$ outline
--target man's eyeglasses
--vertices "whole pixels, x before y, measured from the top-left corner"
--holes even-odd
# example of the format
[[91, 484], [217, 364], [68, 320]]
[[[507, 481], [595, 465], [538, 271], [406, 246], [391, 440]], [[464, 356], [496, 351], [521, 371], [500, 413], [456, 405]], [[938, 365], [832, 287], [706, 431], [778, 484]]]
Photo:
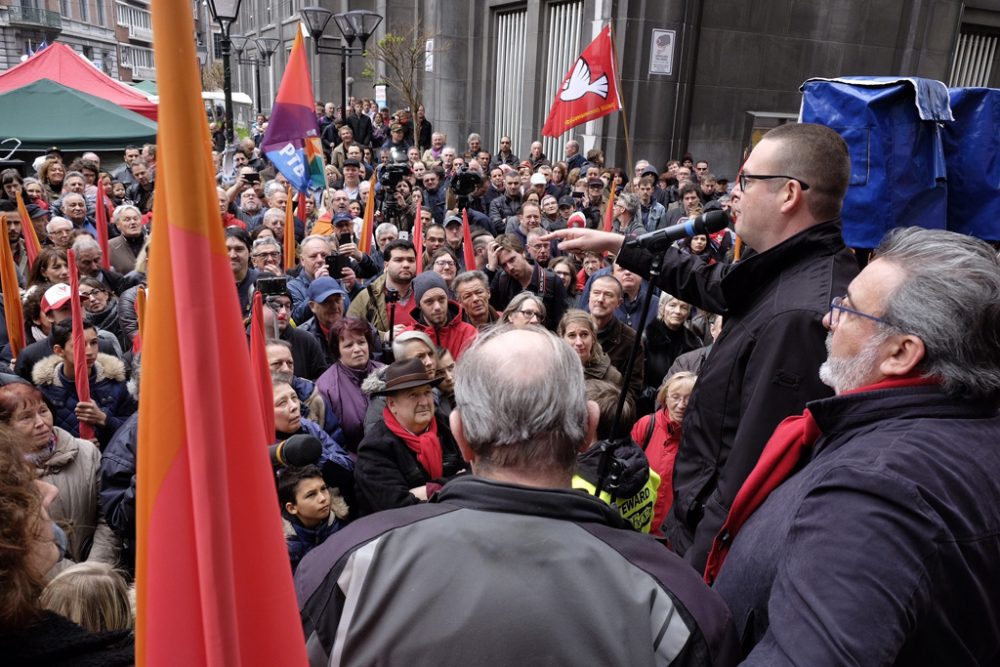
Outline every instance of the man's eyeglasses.
[[280, 252], [260, 252], [255, 254], [254, 253], [254, 258], [267, 259], [278, 259], [282, 256]]
[[807, 190], [811, 187], [807, 183], [795, 177], [784, 175], [756, 175], [740, 172], [738, 176], [738, 180], [741, 192], [746, 190], [747, 180], [761, 180], [782, 179], [786, 179], [798, 182], [803, 191]]
[[882, 325], [889, 326], [888, 322], [881, 318], [858, 311], [843, 305], [847, 296], [832, 298], [830, 316], [831, 326], [838, 326], [840, 319], [840, 312], [846, 312], [870, 320]]

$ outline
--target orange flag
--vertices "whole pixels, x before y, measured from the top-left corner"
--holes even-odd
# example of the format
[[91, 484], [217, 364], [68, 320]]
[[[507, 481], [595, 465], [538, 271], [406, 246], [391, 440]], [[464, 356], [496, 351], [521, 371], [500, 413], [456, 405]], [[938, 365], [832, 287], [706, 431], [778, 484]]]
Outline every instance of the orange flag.
[[[10, 348], [12, 356], [15, 360], [19, 353], [25, 346], [25, 339], [23, 313], [20, 297], [20, 290], [12, 251], [9, 242], [0, 243], [0, 288], [3, 294], [3, 305]], [[0, 228], [5, 232], [5, 238], [9, 238], [6, 234], [7, 218], [6, 214], [0, 214]]]
[[611, 188], [611, 192], [605, 213], [604, 226], [604, 231], [609, 232], [613, 230], [614, 212], [614, 205], [616, 197], [616, 191], [617, 179], [615, 179], [612, 184]]
[[284, 259], [284, 267], [286, 271], [295, 267], [296, 255], [295, 230], [295, 220], [293, 207], [292, 189], [290, 185], [287, 190], [287, 195], [285, 213], [285, 220], [283, 237]]
[[370, 185], [363, 216], [363, 222], [359, 237], [358, 249], [363, 253], [368, 254], [371, 248], [371, 244], [374, 232], [373, 226], [375, 202], [376, 176], [373, 174], [370, 181]]
[[[263, 299], [260, 291], [255, 291], [252, 302], [251, 315], [250, 349], [253, 374], [260, 400], [262, 406], [273, 406], [273, 388], [270, 369], [266, 353], [266, 340], [263, 316]], [[267, 431], [273, 435], [275, 430], [274, 410], [263, 409], [263, 414]]]
[[[86, 350], [83, 323], [82, 305], [79, 296], [79, 277], [74, 250], [70, 248], [67, 252], [67, 260], [70, 278], [73, 354], [75, 384], [78, 401], [82, 402], [90, 401], [89, 369], [86, 360]], [[92, 440], [95, 436], [94, 427], [80, 420], [79, 425], [79, 438]]]
[[463, 208], [462, 212], [463, 220], [463, 251], [465, 266], [467, 271], [476, 269], [474, 248], [472, 243], [470, 226], [467, 209]]
[[102, 253], [102, 266], [106, 269], [111, 269], [108, 241], [109, 235], [107, 210], [105, 206], [105, 199], [106, 193], [102, 182], [98, 178], [97, 187], [96, 211], [95, 220], [96, 224], [97, 240]]
[[[219, 218], [214, 176], [207, 150], [209, 142], [193, 40], [177, 37], [193, 34], [193, 17], [188, 0], [158, 0], [151, 4], [159, 98], [155, 240], [149, 267], [149, 291], [155, 295], [146, 308], [138, 435], [137, 574], [136, 664], [140, 665], [240, 666], [306, 665], [307, 659], [272, 473], [265, 445], [274, 438], [265, 425], [262, 406], [254, 384], [251, 362]], [[191, 159], [191, 146], [203, 149], [203, 159]]]
[[416, 253], [416, 274], [423, 273], [423, 226], [421, 214], [422, 210], [421, 202], [418, 200], [416, 204], [416, 216], [414, 221], [413, 242]]
[[22, 234], [25, 244], [29, 268], [33, 263], [40, 251], [41, 247], [36, 231], [29, 215], [21, 192], [19, 190], [16, 194], [18, 209], [22, 222]]

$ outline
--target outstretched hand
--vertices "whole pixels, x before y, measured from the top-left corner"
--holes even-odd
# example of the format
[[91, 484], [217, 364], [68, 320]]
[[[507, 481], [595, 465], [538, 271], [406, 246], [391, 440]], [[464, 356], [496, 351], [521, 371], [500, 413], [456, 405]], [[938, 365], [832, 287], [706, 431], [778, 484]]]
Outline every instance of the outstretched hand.
[[554, 231], [542, 237], [541, 241], [559, 240], [559, 250], [568, 251], [585, 251], [606, 252], [617, 254], [620, 250], [625, 239], [621, 234], [582, 228], [573, 228]]

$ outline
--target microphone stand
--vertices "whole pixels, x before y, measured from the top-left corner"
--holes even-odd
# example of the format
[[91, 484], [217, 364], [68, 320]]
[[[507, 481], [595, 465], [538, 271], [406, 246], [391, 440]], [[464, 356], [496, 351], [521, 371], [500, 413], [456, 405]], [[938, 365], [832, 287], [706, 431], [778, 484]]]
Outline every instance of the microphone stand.
[[614, 456], [618, 448], [628, 443], [631, 436], [627, 433], [622, 433], [622, 416], [629, 389], [629, 383], [642, 342], [642, 334], [645, 328], [655, 286], [656, 279], [660, 274], [665, 252], [652, 253], [647, 288], [640, 311], [640, 318], [635, 338], [627, 360], [623, 380], [609, 439], [601, 441], [596, 445], [600, 453], [597, 482], [595, 486], [594, 495], [599, 497], [607, 482], [611, 491], [617, 487], [618, 478], [623, 468]]

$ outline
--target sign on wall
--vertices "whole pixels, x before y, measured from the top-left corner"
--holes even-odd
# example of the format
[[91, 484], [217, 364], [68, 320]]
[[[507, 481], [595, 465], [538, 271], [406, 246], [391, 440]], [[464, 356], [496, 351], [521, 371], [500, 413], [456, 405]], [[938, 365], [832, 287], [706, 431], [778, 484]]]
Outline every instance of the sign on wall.
[[674, 48], [676, 40], [676, 31], [672, 30], [653, 29], [650, 50], [649, 74], [671, 75], [674, 55]]

